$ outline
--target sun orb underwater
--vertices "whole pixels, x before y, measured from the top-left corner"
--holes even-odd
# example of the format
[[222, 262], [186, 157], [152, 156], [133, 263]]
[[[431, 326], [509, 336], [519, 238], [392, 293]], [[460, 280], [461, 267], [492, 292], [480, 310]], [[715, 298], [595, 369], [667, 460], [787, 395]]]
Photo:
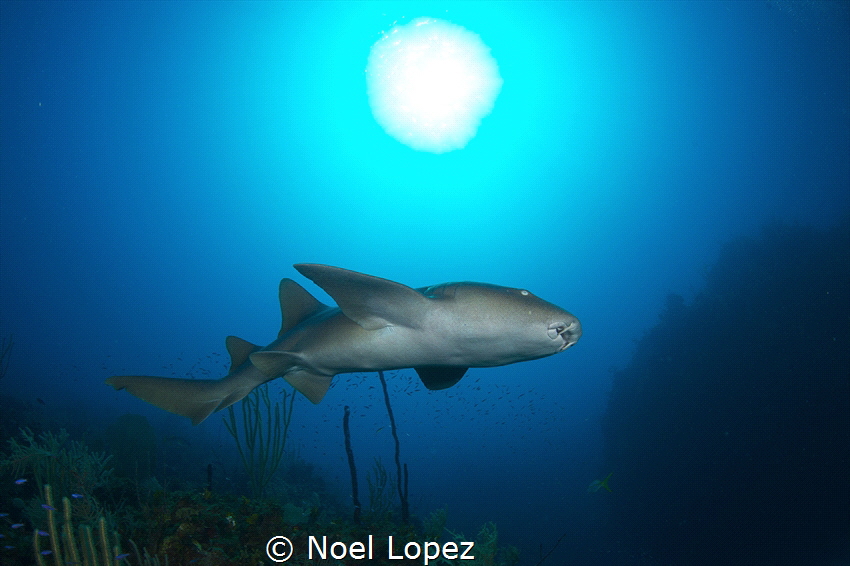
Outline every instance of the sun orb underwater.
[[464, 148], [476, 134], [482, 119], [490, 113], [503, 84], [497, 63], [490, 53], [490, 49], [479, 36], [463, 27], [444, 20], [422, 17], [405, 24], [394, 26], [372, 46], [368, 60], [366, 75], [369, 104], [376, 120], [390, 136], [416, 150], [435, 153], [442, 153]]

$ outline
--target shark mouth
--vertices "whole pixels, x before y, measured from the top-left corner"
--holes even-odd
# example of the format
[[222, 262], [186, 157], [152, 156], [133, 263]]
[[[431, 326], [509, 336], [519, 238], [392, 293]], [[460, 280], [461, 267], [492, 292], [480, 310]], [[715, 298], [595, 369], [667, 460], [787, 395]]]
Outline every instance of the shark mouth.
[[560, 338], [563, 342], [557, 352], [561, 352], [569, 348], [577, 342], [581, 335], [581, 326], [577, 319], [568, 323], [564, 322], [556, 322], [549, 325], [548, 333], [551, 339], [555, 339]]

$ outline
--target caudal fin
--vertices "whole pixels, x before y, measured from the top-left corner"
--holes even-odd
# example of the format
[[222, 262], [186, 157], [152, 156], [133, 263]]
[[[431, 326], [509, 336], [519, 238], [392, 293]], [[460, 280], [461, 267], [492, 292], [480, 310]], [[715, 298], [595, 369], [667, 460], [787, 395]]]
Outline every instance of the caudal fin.
[[117, 376], [108, 378], [105, 382], [118, 390], [125, 389], [135, 396], [165, 410], [190, 418], [193, 424], [197, 425], [208, 417], [212, 412], [226, 407], [242, 399], [258, 384], [232, 375], [219, 380], [199, 380], [145, 376]]

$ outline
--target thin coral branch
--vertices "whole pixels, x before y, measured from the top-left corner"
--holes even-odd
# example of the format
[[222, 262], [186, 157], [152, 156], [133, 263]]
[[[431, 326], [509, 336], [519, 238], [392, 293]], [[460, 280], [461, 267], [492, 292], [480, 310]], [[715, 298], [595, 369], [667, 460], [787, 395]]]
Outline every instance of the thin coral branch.
[[11, 357], [10, 355], [14, 343], [12, 334], [10, 334], [8, 338], [4, 337], [0, 337], [0, 379], [2, 379], [7, 373]]
[[256, 389], [241, 402], [242, 419], [241, 434], [238, 426], [233, 406], [228, 407], [228, 418], [223, 419], [226, 428], [235, 441], [246, 472], [250, 481], [252, 496], [256, 498], [261, 497], [272, 476], [279, 467], [284, 451], [293, 409], [294, 393], [282, 392], [282, 402], [272, 407], [268, 391], [268, 386], [264, 385]]

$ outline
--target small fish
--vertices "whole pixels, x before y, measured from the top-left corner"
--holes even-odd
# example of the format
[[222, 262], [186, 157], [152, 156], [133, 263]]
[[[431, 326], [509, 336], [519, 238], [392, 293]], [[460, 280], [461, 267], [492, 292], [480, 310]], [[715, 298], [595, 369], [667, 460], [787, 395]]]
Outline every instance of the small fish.
[[115, 558], [115, 560], [124, 560], [131, 555], [129, 554], [131, 553], [124, 553], [117, 555]]
[[16, 547], [11, 545], [6, 545], [5, 544], [4, 549], [9, 550], [13, 549]]
[[13, 529], [17, 529], [22, 527], [25, 525], [22, 523], [14, 523], [16, 524], [12, 524], [11, 527]]
[[20, 479], [15, 480], [15, 484], [17, 485], [21, 485], [25, 484], [28, 480], [24, 478]]
[[606, 489], [608, 492], [612, 492], [611, 488], [609, 487], [608, 482], [613, 473], [609, 473], [603, 480], [595, 480], [588, 486], [587, 491], [589, 493], [593, 493], [597, 492], [602, 488]]
[[173, 444], [180, 447], [189, 447], [190, 443], [185, 438], [178, 436], [165, 436], [162, 442], [165, 444]]
[[72, 492], [71, 497], [75, 499], [79, 499], [84, 498], [84, 495], [75, 493], [73, 493]]
[[9, 516], [9, 513], [7, 513], [3, 512], [5, 513], [0, 513], [0, 518], [4, 518]]
[[40, 554], [46, 556], [52, 554], [52, 550], [44, 550], [40, 552]]
[[37, 533], [40, 537], [41, 536], [45, 537], [50, 536], [49, 533], [42, 530], [38, 530]]
[[36, 398], [37, 402], [43, 405], [46, 405], [45, 401], [40, 398]]
[[55, 511], [57, 510], [53, 507], [47, 504], [43, 504], [40, 506], [44, 509], [48, 511]]

